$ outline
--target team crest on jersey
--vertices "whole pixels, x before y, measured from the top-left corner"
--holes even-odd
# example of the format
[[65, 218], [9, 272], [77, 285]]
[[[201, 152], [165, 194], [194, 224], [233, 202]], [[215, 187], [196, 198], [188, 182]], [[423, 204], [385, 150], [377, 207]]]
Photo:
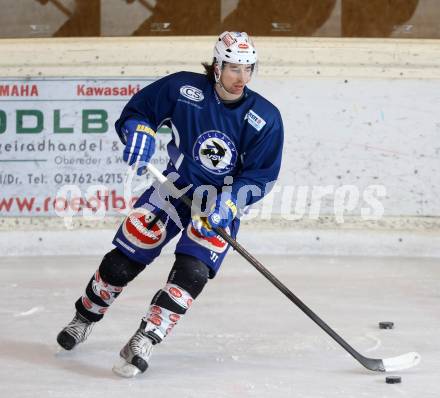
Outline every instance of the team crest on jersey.
[[199, 89], [195, 87], [189, 85], [185, 85], [180, 88], [180, 94], [185, 97], [193, 101], [199, 102], [203, 100], [204, 96], [202, 90]]
[[193, 149], [193, 158], [201, 164], [208, 171], [215, 174], [225, 174], [234, 168], [237, 160], [237, 151], [234, 144], [227, 135], [219, 131], [213, 130], [204, 133], [198, 137]]
[[122, 226], [122, 230], [125, 238], [135, 246], [144, 249], [151, 249], [157, 247], [165, 240], [166, 234], [166, 230], [164, 224], [159, 220], [149, 230], [147, 227], [150, 221], [154, 218], [154, 214], [143, 208], [136, 208], [126, 218]]

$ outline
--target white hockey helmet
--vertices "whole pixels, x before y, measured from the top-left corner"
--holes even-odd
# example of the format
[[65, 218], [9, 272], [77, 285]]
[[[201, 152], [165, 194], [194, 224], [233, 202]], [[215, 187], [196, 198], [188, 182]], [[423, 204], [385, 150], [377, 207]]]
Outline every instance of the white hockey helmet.
[[251, 40], [246, 32], [231, 32], [225, 31], [219, 36], [214, 48], [214, 60], [221, 66], [223, 62], [226, 62], [238, 64], [256, 64], [257, 60], [257, 52]]

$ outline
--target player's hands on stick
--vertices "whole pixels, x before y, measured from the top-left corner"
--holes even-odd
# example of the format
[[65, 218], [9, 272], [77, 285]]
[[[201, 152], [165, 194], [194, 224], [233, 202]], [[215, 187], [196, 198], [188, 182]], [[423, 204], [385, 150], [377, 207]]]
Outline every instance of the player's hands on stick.
[[215, 236], [217, 235], [212, 228], [222, 228], [224, 229], [231, 224], [237, 213], [237, 208], [234, 197], [229, 194], [224, 193], [218, 195], [216, 201], [212, 207], [208, 217], [201, 217], [197, 215], [193, 215], [192, 219], [192, 223], [195, 229], [204, 236], [209, 237]]
[[142, 175], [146, 169], [146, 165], [150, 160], [155, 150], [155, 139], [156, 133], [146, 122], [130, 119], [124, 123], [123, 130], [127, 142], [123, 154], [123, 160], [131, 166], [134, 164], [140, 164], [137, 170], [137, 175]]

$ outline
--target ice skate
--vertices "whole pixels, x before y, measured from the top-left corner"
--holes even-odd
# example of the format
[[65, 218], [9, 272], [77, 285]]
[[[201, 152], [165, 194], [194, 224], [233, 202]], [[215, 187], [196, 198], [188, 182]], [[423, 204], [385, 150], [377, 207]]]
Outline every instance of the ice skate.
[[60, 346], [66, 350], [71, 350], [78, 344], [85, 341], [90, 333], [95, 323], [88, 320], [76, 312], [75, 316], [69, 324], [59, 333], [57, 337], [57, 341]]
[[130, 339], [120, 352], [120, 359], [113, 367], [113, 372], [120, 376], [130, 378], [146, 371], [148, 367], [148, 363], [151, 355], [154, 343], [149, 336], [149, 332], [145, 332], [145, 327], [146, 323], [142, 321], [141, 325], [134, 335]]

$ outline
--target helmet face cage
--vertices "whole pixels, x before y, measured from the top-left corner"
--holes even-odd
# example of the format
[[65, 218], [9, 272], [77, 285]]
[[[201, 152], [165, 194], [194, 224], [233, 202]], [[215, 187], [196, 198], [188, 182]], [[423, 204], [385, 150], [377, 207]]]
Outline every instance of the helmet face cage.
[[254, 71], [257, 60], [257, 52], [251, 40], [246, 32], [231, 32], [225, 31], [219, 36], [214, 48], [214, 61], [218, 66], [219, 70], [219, 74], [215, 73], [215, 78], [218, 83], [221, 71], [225, 62], [237, 64], [252, 65], [252, 71]]

